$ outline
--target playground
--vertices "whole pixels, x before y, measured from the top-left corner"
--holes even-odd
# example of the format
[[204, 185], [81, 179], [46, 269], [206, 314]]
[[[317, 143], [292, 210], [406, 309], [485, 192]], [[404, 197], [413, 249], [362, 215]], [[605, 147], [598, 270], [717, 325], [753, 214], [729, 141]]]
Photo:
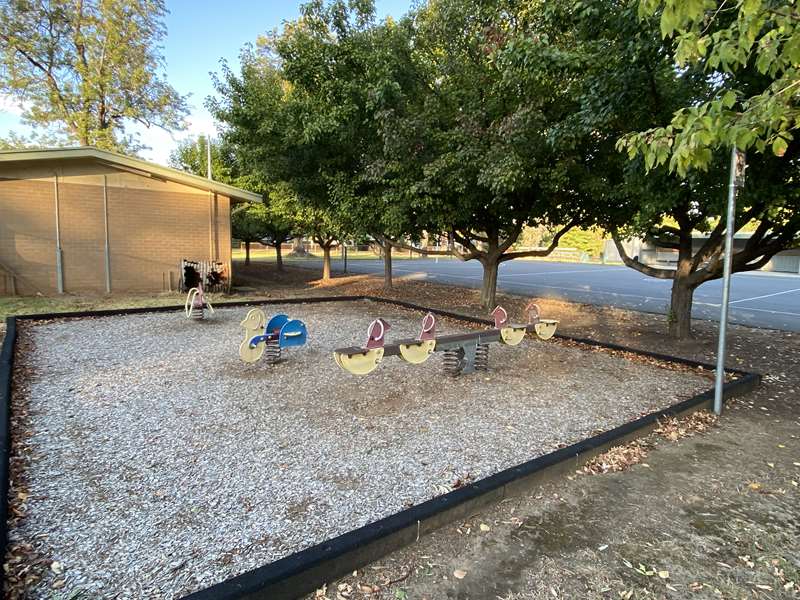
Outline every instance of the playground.
[[[391, 324], [386, 341], [416, 338], [425, 313], [371, 301], [334, 302], [260, 306], [267, 316], [281, 312], [304, 323], [309, 333], [304, 345], [285, 349], [278, 363], [241, 361], [238, 353], [244, 334], [241, 323], [249, 308], [219, 306], [203, 320], [188, 319], [178, 311], [49, 321], [22, 325], [18, 345], [14, 435], [21, 437], [14, 460], [27, 491], [27, 517], [8, 532], [12, 544], [30, 544], [37, 555], [56, 558], [62, 567], [41, 569], [28, 597], [51, 597], [53, 586], [67, 593], [129, 597], [186, 595], [494, 475], [499, 472], [688, 399], [712, 385], [707, 373], [693, 368], [556, 339], [544, 341], [530, 334], [517, 346], [490, 344], [487, 369], [448, 377], [438, 352], [419, 365], [388, 357], [370, 374], [358, 377], [337, 366], [333, 349], [363, 344], [368, 325], [378, 316]], [[437, 337], [474, 332], [477, 326], [441, 317], [437, 322]]]

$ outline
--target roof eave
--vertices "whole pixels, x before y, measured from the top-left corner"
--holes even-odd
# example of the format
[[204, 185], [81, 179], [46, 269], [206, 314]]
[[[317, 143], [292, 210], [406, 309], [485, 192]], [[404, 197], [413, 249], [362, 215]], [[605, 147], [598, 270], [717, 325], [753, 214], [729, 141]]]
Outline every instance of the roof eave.
[[147, 173], [165, 180], [217, 193], [228, 197], [233, 201], [250, 201], [259, 202], [263, 201], [262, 195], [220, 182], [215, 181], [168, 167], [162, 166], [139, 159], [129, 157], [113, 152], [92, 147], [75, 147], [77, 148], [38, 149], [0, 152], [0, 162], [20, 162], [46, 160], [94, 159], [113, 168], [117, 166], [126, 167]]

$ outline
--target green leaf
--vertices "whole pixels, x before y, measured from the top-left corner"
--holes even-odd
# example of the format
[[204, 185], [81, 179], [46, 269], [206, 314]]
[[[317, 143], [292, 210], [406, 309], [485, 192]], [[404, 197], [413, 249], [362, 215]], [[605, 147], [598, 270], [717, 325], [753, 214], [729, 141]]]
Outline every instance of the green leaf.
[[772, 144], [772, 151], [774, 155], [780, 157], [784, 156], [788, 146], [787, 142], [781, 137], [776, 137]]
[[725, 108], [729, 108], [733, 107], [736, 102], [737, 98], [736, 94], [733, 90], [729, 90], [722, 96], [722, 103]]

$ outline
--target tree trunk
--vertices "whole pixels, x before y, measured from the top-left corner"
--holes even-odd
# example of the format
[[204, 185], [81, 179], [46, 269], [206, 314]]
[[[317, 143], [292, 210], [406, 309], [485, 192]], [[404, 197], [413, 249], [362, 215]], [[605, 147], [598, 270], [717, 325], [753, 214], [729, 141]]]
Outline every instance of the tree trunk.
[[498, 257], [490, 256], [481, 261], [483, 268], [483, 278], [480, 299], [481, 307], [488, 310], [493, 309], [496, 305], [496, 294], [498, 270], [499, 266]]
[[671, 295], [671, 300], [669, 316], [669, 335], [676, 339], [682, 340], [690, 338], [692, 335], [691, 325], [693, 321], [691, 316], [694, 290], [694, 287], [687, 284], [684, 278], [680, 278], [676, 276], [672, 286]]
[[392, 267], [392, 248], [391, 244], [386, 243], [383, 248], [384, 268], [384, 289], [389, 290], [393, 288]]
[[278, 241], [275, 245], [276, 255], [276, 267], [277, 271], [282, 272], [284, 271], [282, 255], [282, 243]]
[[246, 240], [245, 245], [246, 256], [245, 261], [245, 265], [249, 265], [250, 263], [250, 242]]
[[323, 271], [322, 280], [325, 281], [329, 280], [331, 277], [331, 250], [330, 246], [325, 245], [321, 248], [323, 248]]
[[296, 257], [303, 257], [308, 254], [303, 246], [302, 237], [295, 237], [292, 242], [292, 249], [289, 256]]
[[689, 283], [689, 279], [692, 274], [692, 262], [693, 258], [691, 230], [690, 225], [682, 225], [679, 243], [678, 260], [672, 286], [670, 307], [668, 318], [669, 336], [675, 339], [684, 340], [692, 337], [691, 318], [693, 295], [696, 286]]

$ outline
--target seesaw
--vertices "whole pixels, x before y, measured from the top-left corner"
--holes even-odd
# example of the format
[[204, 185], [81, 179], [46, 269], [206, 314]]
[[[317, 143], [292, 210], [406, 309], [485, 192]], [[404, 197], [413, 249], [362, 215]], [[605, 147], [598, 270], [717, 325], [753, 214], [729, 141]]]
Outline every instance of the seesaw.
[[490, 330], [435, 337], [435, 316], [430, 312], [423, 318], [422, 331], [417, 339], [403, 340], [393, 344], [385, 344], [385, 335], [390, 327], [386, 321], [379, 318], [372, 322], [368, 329], [368, 340], [363, 348], [356, 347], [342, 348], [334, 351], [334, 359], [341, 368], [353, 374], [364, 375], [374, 370], [386, 356], [397, 356], [410, 364], [422, 364], [435, 352], [443, 352], [444, 371], [453, 376], [463, 373], [488, 370], [489, 344], [496, 342], [514, 346], [522, 342], [526, 333], [533, 332], [543, 340], [551, 338], [556, 330], [559, 321], [540, 318], [538, 306], [532, 303], [526, 307], [529, 323], [525, 325], [509, 325], [507, 312], [499, 305], [492, 313], [496, 326]]
[[267, 323], [265, 313], [259, 309], [251, 309], [240, 324], [245, 330], [245, 337], [239, 348], [239, 355], [242, 360], [249, 363], [256, 362], [264, 355], [267, 363], [273, 364], [280, 360], [282, 348], [285, 348], [304, 345], [307, 339], [307, 330], [305, 325], [301, 320], [291, 319], [285, 314], [274, 315]]
[[185, 313], [187, 318], [195, 320], [203, 320], [205, 316], [204, 309], [209, 308], [211, 315], [215, 312], [210, 302], [205, 299], [202, 284], [198, 284], [198, 287], [192, 288], [188, 291], [185, 307]]

